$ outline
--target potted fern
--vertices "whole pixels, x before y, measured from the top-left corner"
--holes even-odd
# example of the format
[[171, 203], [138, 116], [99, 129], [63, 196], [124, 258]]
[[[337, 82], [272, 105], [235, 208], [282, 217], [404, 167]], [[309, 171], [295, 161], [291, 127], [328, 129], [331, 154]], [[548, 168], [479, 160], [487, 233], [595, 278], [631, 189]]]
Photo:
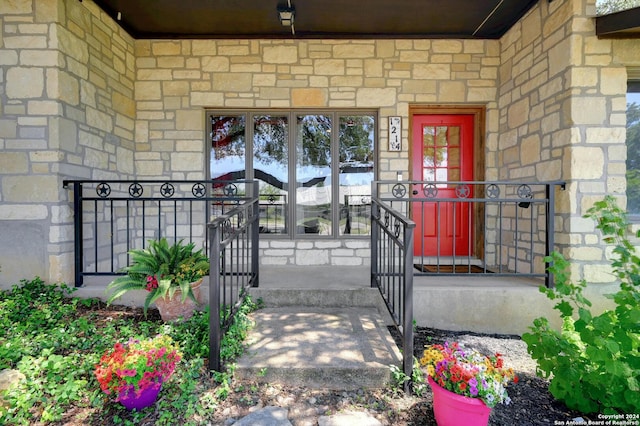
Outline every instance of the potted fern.
[[151, 303], [156, 304], [164, 321], [172, 321], [181, 317], [185, 319], [190, 318], [198, 304], [199, 290], [203, 278], [209, 271], [209, 260], [202, 250], [195, 250], [194, 242], [186, 244], [181, 239], [171, 246], [165, 237], [158, 240], [149, 240], [147, 248], [130, 250], [131, 264], [121, 270], [127, 274], [119, 276], [107, 286], [107, 291], [112, 291], [106, 303], [111, 303], [129, 290], [146, 290], [148, 294], [144, 302], [144, 310], [145, 316]]

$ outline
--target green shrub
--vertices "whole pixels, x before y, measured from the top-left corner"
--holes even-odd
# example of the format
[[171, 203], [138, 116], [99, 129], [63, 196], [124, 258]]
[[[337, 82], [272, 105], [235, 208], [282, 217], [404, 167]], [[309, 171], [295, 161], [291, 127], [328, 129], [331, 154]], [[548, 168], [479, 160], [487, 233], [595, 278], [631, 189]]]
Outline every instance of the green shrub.
[[604, 241], [615, 245], [611, 267], [620, 285], [617, 293], [606, 296], [615, 302], [616, 308], [594, 316], [590, 310], [591, 303], [582, 293], [587, 284], [584, 280], [576, 284], [570, 282], [566, 271], [569, 264], [560, 254], [554, 253], [547, 259], [552, 265], [549, 269], [556, 277], [556, 289], [540, 288], [549, 299], [559, 301], [553, 308], [559, 311], [563, 324], [560, 331], [553, 330], [546, 318], [535, 319], [530, 333], [525, 333], [522, 337], [528, 346], [528, 351], [538, 363], [538, 374], [550, 380], [549, 390], [554, 397], [563, 402], [570, 408], [586, 413], [640, 413], [640, 261], [628, 236], [629, 225], [625, 212], [618, 207], [613, 197], [607, 196], [604, 200], [595, 204], [585, 216], [594, 219], [604, 236]]

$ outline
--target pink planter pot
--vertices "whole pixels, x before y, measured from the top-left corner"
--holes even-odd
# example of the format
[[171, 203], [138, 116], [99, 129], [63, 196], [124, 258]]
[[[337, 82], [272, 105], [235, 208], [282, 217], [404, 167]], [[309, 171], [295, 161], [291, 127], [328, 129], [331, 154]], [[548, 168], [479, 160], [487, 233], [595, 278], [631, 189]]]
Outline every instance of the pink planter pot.
[[123, 406], [129, 410], [135, 409], [139, 411], [154, 404], [161, 389], [162, 385], [160, 382], [157, 386], [149, 387], [141, 391], [139, 395], [136, 394], [134, 385], [132, 385], [120, 391], [119, 397], [119, 401]]
[[445, 389], [440, 386], [430, 377], [427, 378], [433, 392], [433, 406], [435, 418], [438, 426], [487, 426], [491, 410], [480, 398], [472, 398], [456, 394]]

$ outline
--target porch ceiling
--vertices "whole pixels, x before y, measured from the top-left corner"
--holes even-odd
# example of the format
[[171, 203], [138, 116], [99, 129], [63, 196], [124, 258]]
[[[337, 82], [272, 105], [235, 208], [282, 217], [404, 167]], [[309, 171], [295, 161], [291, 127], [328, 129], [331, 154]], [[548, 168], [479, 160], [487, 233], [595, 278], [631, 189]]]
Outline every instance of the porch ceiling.
[[[539, 0], [301, 0], [94, 0], [102, 9], [115, 19], [120, 16], [119, 24], [137, 39], [162, 38], [341, 38], [347, 39], [368, 38], [499, 38]], [[287, 1], [295, 8], [294, 37], [290, 28], [280, 25], [277, 8], [287, 5]]]
[[634, 8], [611, 14], [600, 16], [596, 18], [596, 33], [599, 38], [640, 38], [640, 7]]

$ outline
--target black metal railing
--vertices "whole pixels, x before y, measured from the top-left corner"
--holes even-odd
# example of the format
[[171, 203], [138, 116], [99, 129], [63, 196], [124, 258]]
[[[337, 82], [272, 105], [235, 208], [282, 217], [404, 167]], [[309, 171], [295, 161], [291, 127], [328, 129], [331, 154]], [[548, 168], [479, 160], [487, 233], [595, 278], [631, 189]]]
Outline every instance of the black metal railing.
[[129, 263], [128, 251], [135, 248], [145, 248], [147, 241], [165, 237], [175, 241], [183, 239], [207, 250], [207, 224], [213, 217], [221, 215], [250, 199], [244, 195], [244, 186], [253, 185], [250, 181], [216, 182], [201, 180], [185, 180], [179, 181], [159, 180], [64, 180], [64, 188], [73, 189], [75, 286], [83, 286], [85, 276], [117, 275]]
[[248, 287], [258, 287], [259, 279], [259, 255], [260, 205], [258, 197], [258, 183], [254, 182], [248, 194], [257, 194], [234, 208], [211, 221], [208, 226], [210, 252], [209, 297], [210, 311], [209, 322], [209, 370], [222, 371], [223, 367], [220, 351], [222, 338], [233, 322], [235, 315], [242, 304]]
[[[396, 327], [402, 337], [403, 369], [404, 374], [408, 377], [412, 377], [413, 360], [413, 243], [415, 223], [400, 212], [395, 210], [376, 197], [374, 192], [371, 202], [371, 286], [379, 289]], [[409, 382], [405, 382], [408, 391]]]
[[555, 193], [557, 189], [564, 189], [564, 182], [523, 182], [501, 181], [446, 182], [414, 181], [377, 181], [374, 185], [382, 203], [390, 206], [416, 223], [415, 243], [413, 248], [415, 275], [439, 275], [482, 274], [496, 276], [509, 276], [543, 278], [546, 286], [553, 287], [553, 276], [547, 270], [545, 259], [554, 249], [555, 239]]

